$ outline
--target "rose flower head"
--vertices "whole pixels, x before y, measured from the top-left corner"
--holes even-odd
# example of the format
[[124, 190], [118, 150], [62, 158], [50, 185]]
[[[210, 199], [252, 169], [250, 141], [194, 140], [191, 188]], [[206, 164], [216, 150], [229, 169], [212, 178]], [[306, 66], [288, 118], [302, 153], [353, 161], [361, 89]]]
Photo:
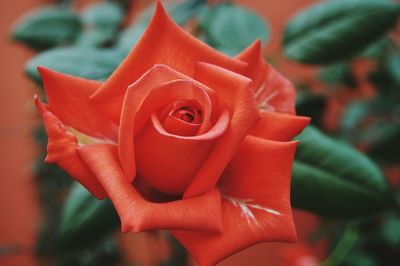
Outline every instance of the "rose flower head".
[[297, 141], [291, 141], [309, 122], [308, 118], [295, 115], [295, 90], [291, 83], [262, 59], [260, 40], [256, 41], [236, 57], [229, 57], [215, 50], [184, 31], [169, 18], [159, 2], [153, 18], [141, 39], [121, 64], [105, 82], [82, 79], [39, 67], [48, 101], [45, 105], [36, 98], [35, 103], [42, 116], [48, 136], [46, 163], [56, 163], [85, 187], [97, 198], [110, 198], [120, 218], [123, 232], [136, 232], [168, 229], [201, 265], [213, 265], [236, 252], [254, 244], [267, 241], [295, 241], [296, 235], [290, 203], [290, 177]]

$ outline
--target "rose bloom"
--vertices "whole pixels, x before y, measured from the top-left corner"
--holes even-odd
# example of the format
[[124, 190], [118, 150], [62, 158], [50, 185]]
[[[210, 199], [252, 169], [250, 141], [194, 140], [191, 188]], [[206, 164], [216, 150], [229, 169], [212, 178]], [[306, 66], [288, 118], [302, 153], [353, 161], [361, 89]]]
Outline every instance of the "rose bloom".
[[113, 203], [121, 220], [123, 232], [168, 229], [201, 265], [213, 265], [236, 252], [254, 244], [267, 241], [295, 241], [296, 235], [290, 204], [290, 175], [297, 142], [289, 141], [309, 123], [309, 118], [295, 116], [295, 90], [291, 83], [264, 61], [261, 55], [261, 42], [258, 40], [233, 59], [213, 49], [187, 33], [172, 21], [159, 3], [150, 25], [139, 42], [108, 80], [101, 82], [66, 75], [44, 68], [39, 68], [48, 100], [47, 106], [35, 98], [35, 103], [43, 118], [48, 137], [46, 162], [58, 164], [99, 199], [108, 197]]

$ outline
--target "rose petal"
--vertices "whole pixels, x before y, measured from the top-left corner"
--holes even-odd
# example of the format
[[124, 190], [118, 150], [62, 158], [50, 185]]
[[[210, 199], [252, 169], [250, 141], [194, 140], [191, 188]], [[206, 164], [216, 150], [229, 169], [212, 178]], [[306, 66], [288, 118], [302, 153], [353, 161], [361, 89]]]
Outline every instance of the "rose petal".
[[237, 147], [250, 130], [260, 118], [251, 87], [251, 80], [243, 76], [214, 65], [203, 63], [198, 63], [195, 79], [212, 88], [216, 91], [221, 102], [225, 104], [231, 114], [230, 126], [226, 131], [219, 139], [214, 149], [186, 191], [184, 196], [189, 197], [201, 194], [213, 188], [235, 152]]
[[211, 129], [203, 134], [194, 136], [180, 136], [167, 132], [162, 126], [156, 115], [152, 114], [152, 122], [154, 127], [159, 133], [168, 137], [185, 140], [200, 141], [204, 141], [214, 139], [222, 135], [226, 130], [226, 129], [229, 125], [229, 120], [230, 118], [228, 109], [224, 109], [221, 114], [219, 118], [216, 122]]
[[168, 133], [162, 128], [161, 124], [156, 115], [152, 115], [152, 123], [148, 123], [139, 135], [135, 141], [136, 149], [136, 158], [138, 173], [145, 180], [153, 187], [165, 193], [174, 194], [182, 194], [190, 183], [204, 162], [208, 157], [216, 142], [216, 138], [224, 133], [229, 123], [229, 117], [228, 112], [224, 112], [221, 116], [219, 120], [210, 131], [202, 135], [192, 136], [178, 136]]
[[116, 141], [118, 132], [117, 125], [112, 123], [99, 109], [97, 104], [92, 102], [89, 98], [102, 84], [96, 81], [75, 77], [57, 72], [43, 67], [38, 67], [43, 83], [48, 101], [48, 109], [62, 121], [64, 125], [71, 127], [89, 136]]
[[296, 114], [295, 107], [296, 92], [295, 88], [291, 82], [284, 77], [276, 70], [271, 66], [267, 65], [268, 68], [266, 81], [264, 86], [256, 93], [257, 99], [260, 109], [283, 113], [286, 113], [294, 115]]
[[[129, 88], [124, 104], [123, 120], [121, 120], [121, 132], [126, 129], [121, 135], [119, 148], [120, 152], [128, 152], [127, 147], [131, 147], [130, 154], [120, 153], [121, 162], [125, 162], [128, 172], [137, 162], [137, 171], [140, 176], [155, 188], [165, 193], [181, 194], [193, 178], [214, 144], [214, 139], [223, 134], [229, 123], [229, 117], [228, 113], [223, 114], [214, 126], [205, 134], [194, 136], [180, 136], [166, 132], [154, 112], [174, 101], [181, 100], [197, 100], [203, 111], [205, 120], [209, 120], [211, 115], [211, 102], [205, 89], [190, 80], [183, 80], [179, 79], [159, 84], [157, 87], [143, 86], [140, 81]], [[153, 125], [149, 122], [147, 127], [142, 130], [143, 125], [149, 121], [151, 113], [154, 113], [152, 117]], [[128, 180], [132, 180], [133, 175], [127, 175]]]
[[139, 42], [113, 74], [93, 96], [93, 98], [102, 103], [103, 107], [108, 110], [112, 110], [118, 118], [120, 113], [124, 95], [129, 85], [134, 82], [155, 64], [164, 64], [188, 76], [193, 76], [196, 64], [200, 61], [208, 62], [216, 64], [233, 71], [240, 72], [245, 68], [246, 64], [239, 60], [227, 56], [206, 45], [206, 44], [186, 32], [169, 18], [162, 5], [159, 1], [156, 10], [152, 20]]
[[222, 208], [223, 230], [222, 234], [216, 234], [182, 231], [173, 231], [173, 234], [202, 266], [214, 265], [223, 259], [249, 246], [266, 241], [295, 241], [296, 233], [292, 217], [290, 202], [290, 182], [291, 170], [297, 142], [276, 142], [254, 137], [246, 137], [228, 167], [219, 185], [223, 196]]
[[100, 199], [105, 198], [106, 194], [101, 185], [82, 161], [76, 150], [79, 146], [77, 139], [74, 135], [67, 131], [62, 122], [52, 113], [48, 111], [45, 105], [41, 103], [37, 96], [34, 99], [37, 108], [40, 112], [43, 119], [48, 138], [46, 163], [56, 163], [91, 192], [96, 197]]
[[309, 117], [297, 116], [282, 113], [268, 112], [261, 112], [261, 118], [259, 122], [252, 128], [249, 134], [255, 136], [260, 137], [266, 139], [278, 141], [288, 141], [299, 134], [309, 123], [311, 119]]
[[153, 88], [160, 84], [179, 78], [177, 73], [162, 65], [155, 65], [138, 80], [129, 87], [132, 88], [127, 91], [122, 109], [119, 133], [119, 157], [126, 176], [130, 182], [135, 178], [136, 170], [134, 148], [135, 117], [141, 106]]
[[262, 43], [260, 39], [258, 39], [249, 46], [239, 54], [235, 57], [238, 59], [247, 63], [248, 64], [245, 70], [242, 74], [249, 78], [253, 81], [253, 86], [256, 91], [264, 84], [266, 78], [267, 66], [263, 57], [262, 56]]
[[279, 112], [284, 113], [295, 114], [295, 100], [296, 94], [295, 89], [291, 82], [289, 81], [270, 65], [266, 63], [262, 56], [261, 47], [261, 41], [257, 40], [240, 54], [235, 57], [249, 64], [243, 74], [253, 80], [258, 104], [262, 110]]
[[220, 193], [214, 189], [200, 196], [189, 199], [179, 200], [163, 203], [155, 203], [145, 200], [137, 191], [126, 179], [119, 164], [116, 147], [108, 144], [99, 144], [81, 147], [78, 150], [80, 155], [106, 190], [116, 209], [121, 219], [122, 227], [122, 231], [126, 232], [130, 231], [137, 232], [148, 230], [175, 229], [186, 230], [194, 230], [214, 232], [221, 232], [221, 204]]
[[175, 135], [186, 136], [194, 136], [199, 131], [200, 125], [201, 124], [197, 124], [189, 123], [180, 119], [173, 115], [168, 115], [162, 122], [162, 126], [167, 132]]
[[[185, 100], [181, 100], [169, 105], [157, 115], [159, 120], [162, 121], [162, 126], [167, 132], [175, 135], [186, 136], [192, 136], [206, 132], [211, 126], [210, 117], [206, 117], [203, 120], [202, 109], [196, 101]], [[192, 117], [192, 121], [187, 121], [181, 118], [185, 117], [184, 113], [188, 113]], [[199, 131], [202, 122], [203, 127], [202, 131]]]
[[177, 100], [185, 100], [190, 99], [197, 100], [203, 106], [205, 119], [211, 116], [211, 99], [209, 99], [210, 92], [205, 92], [206, 88], [197, 82], [187, 79], [176, 79], [178, 78], [187, 77], [180, 75], [175, 71], [166, 66], [160, 65], [156, 65], [146, 73], [136, 82], [130, 86], [126, 94], [122, 111], [119, 135], [119, 154], [121, 163], [127, 178], [130, 182], [134, 179], [136, 174], [135, 157], [134, 138], [141, 130], [145, 124], [150, 118], [151, 114], [160, 108], [169, 104]]

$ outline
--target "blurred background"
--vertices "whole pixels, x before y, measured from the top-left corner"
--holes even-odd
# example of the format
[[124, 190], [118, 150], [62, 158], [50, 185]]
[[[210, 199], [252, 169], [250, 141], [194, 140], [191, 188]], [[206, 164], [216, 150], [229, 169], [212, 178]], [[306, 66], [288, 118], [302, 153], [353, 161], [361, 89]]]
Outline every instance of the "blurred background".
[[[108, 57], [123, 58], [141, 35], [152, 12], [153, 0], [105, 1], [6, 0], [1, 3], [0, 20], [1, 35], [0, 46], [1, 88], [0, 109], [0, 265], [196, 265], [181, 247], [164, 232], [132, 234], [119, 234], [118, 221], [108, 203], [96, 203], [59, 168], [43, 164], [46, 138], [32, 101], [34, 94], [42, 94], [39, 78], [35, 69], [37, 65], [44, 65], [63, 72], [99, 80], [105, 79], [120, 61], [104, 62], [97, 58], [98, 49], [107, 49]], [[380, 0], [366, 1], [365, 12], [379, 8], [384, 17], [371, 17], [372, 25], [362, 21], [357, 26], [348, 21], [348, 29], [357, 27], [358, 39], [351, 39], [355, 34], [348, 30], [322, 29], [331, 34], [327, 41], [322, 40], [314, 47], [313, 39], [293, 44], [293, 39], [312, 36], [325, 23], [347, 19], [357, 15], [355, 7], [363, 1], [356, 1], [345, 10], [329, 13], [331, 9], [311, 11], [315, 3], [336, 1], [296, 0], [258, 0], [210, 1], [189, 0], [185, 1], [163, 1], [175, 20], [187, 30], [228, 55], [235, 55], [258, 36], [263, 40], [265, 58], [297, 86], [298, 92], [297, 113], [313, 117], [313, 125], [328, 136], [338, 139], [367, 156], [381, 171], [388, 193], [397, 199], [400, 186], [400, 64], [398, 6], [392, 1], [389, 6], [373, 5]], [[375, 206], [373, 202], [362, 202], [363, 213], [337, 211], [337, 217], [327, 217], [320, 206], [315, 207], [304, 201], [304, 196], [300, 193], [291, 195], [301, 210], [295, 210], [295, 220], [299, 237], [298, 244], [265, 243], [247, 249], [223, 261], [220, 266], [255, 265], [311, 266], [316, 265], [400, 265], [400, 219], [397, 211], [387, 211], [386, 207], [375, 213], [364, 206]], [[238, 43], [230, 42], [231, 29], [225, 24], [244, 25]], [[305, 10], [311, 10], [309, 16], [321, 17], [320, 21], [303, 22], [296, 15]], [[43, 9], [49, 5], [56, 6], [63, 11]], [[81, 48], [91, 48], [90, 52], [80, 53]], [[304, 26], [305, 30], [296, 29], [296, 25]], [[233, 6], [239, 10], [227, 8], [223, 6]], [[60, 229], [64, 238], [59, 239]], [[81, 60], [81, 66], [73, 65]], [[78, 211], [84, 218], [76, 216]], [[336, 207], [345, 209], [342, 204]]]

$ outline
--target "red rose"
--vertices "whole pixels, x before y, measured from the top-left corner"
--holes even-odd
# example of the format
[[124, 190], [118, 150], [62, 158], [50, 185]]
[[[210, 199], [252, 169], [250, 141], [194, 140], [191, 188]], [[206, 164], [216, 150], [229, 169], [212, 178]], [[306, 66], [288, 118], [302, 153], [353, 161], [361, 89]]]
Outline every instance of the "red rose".
[[122, 221], [122, 230], [136, 232], [147, 230], [170, 229], [172, 233], [202, 265], [211, 265], [248, 246], [265, 241], [294, 241], [296, 237], [290, 206], [290, 174], [297, 142], [289, 141], [308, 124], [309, 118], [295, 116], [294, 106], [295, 94], [293, 86], [275, 70], [264, 62], [261, 56], [261, 42], [257, 41], [235, 58], [223, 55], [185, 32], [170, 19], [159, 4], [151, 23], [140, 41], [109, 79], [103, 83], [65, 75], [43, 68], [39, 68], [48, 100], [48, 106], [36, 99], [36, 105], [42, 114], [48, 136], [48, 155], [45, 161], [58, 164], [98, 198], [110, 197]]

